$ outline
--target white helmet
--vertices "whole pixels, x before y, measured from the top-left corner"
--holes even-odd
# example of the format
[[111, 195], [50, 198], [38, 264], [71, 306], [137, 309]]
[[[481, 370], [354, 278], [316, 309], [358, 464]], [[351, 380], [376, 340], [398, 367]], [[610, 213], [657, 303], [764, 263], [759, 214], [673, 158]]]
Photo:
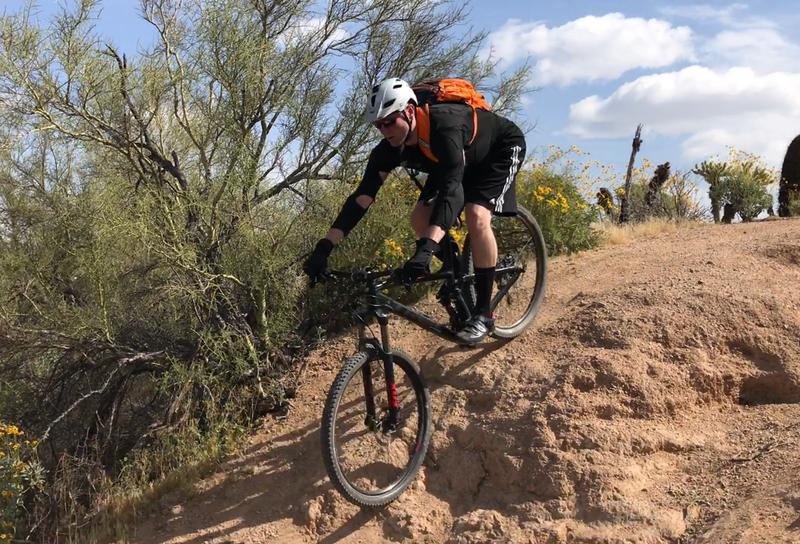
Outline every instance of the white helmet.
[[371, 123], [384, 118], [392, 113], [403, 110], [410, 100], [417, 104], [417, 99], [415, 93], [406, 82], [398, 78], [390, 78], [373, 87], [371, 93], [364, 118], [365, 122]]

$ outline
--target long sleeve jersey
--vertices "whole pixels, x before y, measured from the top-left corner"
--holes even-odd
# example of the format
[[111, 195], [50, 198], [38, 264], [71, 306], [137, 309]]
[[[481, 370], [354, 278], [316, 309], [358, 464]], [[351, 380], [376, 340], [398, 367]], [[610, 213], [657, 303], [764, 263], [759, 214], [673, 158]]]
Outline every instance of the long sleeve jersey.
[[477, 109], [478, 130], [471, 144], [473, 132], [473, 111], [470, 106], [457, 103], [438, 103], [429, 106], [430, 124], [430, 150], [439, 162], [434, 162], [425, 156], [417, 146], [392, 147], [385, 138], [373, 148], [362, 180], [355, 192], [354, 196], [367, 195], [374, 199], [383, 183], [379, 172], [389, 173], [399, 165], [428, 174], [425, 191], [438, 191], [430, 223], [446, 230], [453, 225], [464, 204], [463, 184], [502, 143], [504, 137], [519, 130], [513, 122], [488, 110]]

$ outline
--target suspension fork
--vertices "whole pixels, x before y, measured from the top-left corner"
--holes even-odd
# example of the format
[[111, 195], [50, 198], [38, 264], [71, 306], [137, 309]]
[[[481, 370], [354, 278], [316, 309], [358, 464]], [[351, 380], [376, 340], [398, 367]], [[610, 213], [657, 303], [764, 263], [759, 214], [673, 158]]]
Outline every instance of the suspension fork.
[[[371, 372], [372, 365], [372, 361], [368, 358], [367, 362], [361, 369], [364, 388], [364, 392], [366, 407], [366, 413], [364, 423], [371, 430], [375, 430], [376, 413], [374, 389]], [[364, 321], [363, 323], [363, 319], [359, 325], [359, 349], [366, 349], [371, 344], [366, 338]]]
[[[370, 312], [376, 317], [379, 323], [381, 332], [381, 344], [366, 338], [364, 320], [359, 325], [359, 349], [366, 349], [370, 347], [377, 353], [378, 357], [384, 363], [384, 374], [386, 378], [386, 391], [389, 404], [389, 419], [379, 423], [383, 425], [382, 431], [393, 431], [399, 422], [399, 408], [397, 397], [393, 357], [390, 344], [388, 328], [388, 317], [386, 313], [376, 307], [377, 303], [374, 297], [371, 302], [375, 302]], [[365, 417], [365, 424], [372, 430], [376, 430], [376, 416], [375, 391], [371, 373], [372, 359], [368, 361], [362, 368], [362, 376], [367, 413]]]
[[383, 357], [386, 381], [386, 391], [389, 402], [389, 418], [383, 430], [386, 431], [394, 431], [398, 423], [399, 408], [398, 404], [397, 397], [393, 357], [391, 350], [388, 327], [388, 317], [386, 313], [380, 310], [376, 310], [376, 315], [380, 325]]

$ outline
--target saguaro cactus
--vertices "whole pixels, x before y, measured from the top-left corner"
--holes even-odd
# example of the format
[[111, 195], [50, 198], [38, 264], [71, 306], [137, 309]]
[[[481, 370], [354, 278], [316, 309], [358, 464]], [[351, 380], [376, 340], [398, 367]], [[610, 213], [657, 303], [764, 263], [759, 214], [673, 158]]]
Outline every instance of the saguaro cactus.
[[779, 205], [778, 210], [779, 217], [788, 217], [790, 214], [789, 208], [790, 198], [795, 197], [800, 189], [800, 134], [789, 144], [782, 166], [778, 201]]

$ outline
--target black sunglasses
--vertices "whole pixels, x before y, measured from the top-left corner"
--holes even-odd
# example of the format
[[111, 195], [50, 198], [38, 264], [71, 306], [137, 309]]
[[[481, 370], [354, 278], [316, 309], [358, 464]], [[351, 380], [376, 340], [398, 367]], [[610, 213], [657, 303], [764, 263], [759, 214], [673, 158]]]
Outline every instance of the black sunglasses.
[[388, 128], [394, 126], [398, 119], [397, 115], [396, 117], [387, 118], [379, 121], [373, 122], [373, 126], [379, 130], [383, 128]]

